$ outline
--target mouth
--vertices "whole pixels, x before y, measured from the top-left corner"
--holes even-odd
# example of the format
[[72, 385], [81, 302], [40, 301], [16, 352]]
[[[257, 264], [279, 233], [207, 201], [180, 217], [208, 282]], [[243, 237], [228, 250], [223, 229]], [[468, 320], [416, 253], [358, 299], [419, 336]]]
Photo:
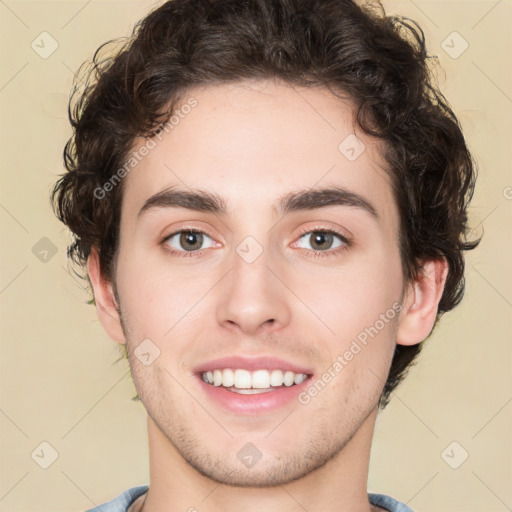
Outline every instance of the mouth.
[[196, 369], [195, 374], [201, 388], [209, 401], [227, 411], [241, 415], [259, 415], [272, 412], [296, 401], [299, 394], [308, 384], [314, 375], [310, 369], [300, 367], [275, 358], [266, 357], [252, 358], [230, 357], [213, 361]]
[[284, 387], [289, 387], [301, 384], [308, 378], [308, 374], [282, 370], [278, 369], [273, 370], [261, 369], [252, 372], [244, 369], [234, 369], [227, 368], [201, 372], [201, 378], [207, 384], [217, 387], [222, 387], [231, 392], [242, 394], [258, 394], [272, 392], [280, 389]]

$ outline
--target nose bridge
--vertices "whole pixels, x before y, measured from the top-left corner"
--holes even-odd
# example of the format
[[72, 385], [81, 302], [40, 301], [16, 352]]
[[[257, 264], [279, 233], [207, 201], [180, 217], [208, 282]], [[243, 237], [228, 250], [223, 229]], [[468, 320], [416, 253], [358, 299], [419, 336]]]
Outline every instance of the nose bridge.
[[231, 271], [226, 277], [218, 305], [217, 315], [219, 324], [237, 324], [240, 329], [247, 332], [253, 332], [262, 326], [271, 324], [275, 328], [281, 327], [289, 321], [290, 312], [288, 302], [288, 298], [281, 282], [274, 274], [275, 259], [269, 247], [268, 236], [262, 244], [252, 236], [247, 236], [234, 248], [231, 260]]

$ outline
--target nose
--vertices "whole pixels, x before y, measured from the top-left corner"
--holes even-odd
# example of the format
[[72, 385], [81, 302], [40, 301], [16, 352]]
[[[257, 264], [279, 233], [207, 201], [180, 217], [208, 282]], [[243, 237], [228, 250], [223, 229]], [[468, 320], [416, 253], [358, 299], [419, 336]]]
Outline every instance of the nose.
[[233, 265], [232, 269], [220, 285], [217, 307], [217, 322], [225, 328], [232, 330], [238, 330], [247, 335], [255, 335], [262, 330], [267, 332], [281, 329], [290, 322], [291, 312], [290, 306], [291, 294], [283, 283], [287, 281], [285, 276], [277, 276], [279, 269], [269, 256], [265, 249], [256, 260], [251, 262], [245, 259], [237, 253], [233, 255]]

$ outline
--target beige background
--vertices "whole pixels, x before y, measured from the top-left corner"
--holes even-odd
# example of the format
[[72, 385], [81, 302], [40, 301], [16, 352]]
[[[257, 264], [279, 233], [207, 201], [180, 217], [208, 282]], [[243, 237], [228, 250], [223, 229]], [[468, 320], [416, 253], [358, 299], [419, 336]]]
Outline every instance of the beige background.
[[[0, 222], [2, 238], [0, 269], [1, 355], [0, 444], [1, 450], [0, 511], [80, 511], [111, 499], [130, 486], [149, 482], [144, 407], [130, 399], [135, 393], [124, 360], [114, 364], [119, 355], [118, 346], [106, 337], [80, 283], [69, 275], [66, 257], [67, 233], [49, 209], [48, 191], [62, 170], [62, 149], [71, 132], [65, 113], [74, 71], [105, 40], [129, 34], [134, 22], [157, 3], [149, 1], [0, 1], [1, 64], [0, 68], [1, 158]], [[512, 194], [511, 147], [512, 120], [511, 36], [512, 4], [508, 1], [386, 1], [388, 12], [398, 12], [418, 20], [426, 32], [430, 53], [438, 56], [444, 72], [438, 76], [441, 86], [458, 115], [481, 172], [471, 211], [471, 224], [477, 232], [486, 231], [481, 247], [467, 257], [467, 294], [459, 308], [445, 316], [406, 381], [398, 389], [387, 409], [378, 418], [369, 474], [369, 491], [388, 493], [405, 502], [417, 512], [503, 512], [512, 508], [511, 383], [511, 350], [512, 276], [510, 271]], [[58, 42], [58, 49], [45, 60], [30, 47], [44, 30]], [[470, 46], [457, 58], [450, 57], [440, 45], [455, 30]], [[51, 453], [41, 442], [48, 442], [59, 456], [47, 470], [37, 464]], [[57, 250], [41, 262], [42, 237], [48, 238]], [[454, 53], [461, 50], [463, 41], [453, 34], [446, 40]], [[457, 470], [447, 465], [460, 462], [465, 450], [470, 456]]]

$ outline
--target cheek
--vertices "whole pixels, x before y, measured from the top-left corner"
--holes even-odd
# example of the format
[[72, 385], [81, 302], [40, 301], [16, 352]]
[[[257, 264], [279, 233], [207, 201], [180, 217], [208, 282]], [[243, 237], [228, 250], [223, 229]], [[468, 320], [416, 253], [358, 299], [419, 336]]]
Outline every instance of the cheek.
[[[391, 319], [382, 329], [376, 329], [372, 326], [362, 330], [357, 336], [345, 338], [343, 332], [336, 345], [330, 344], [331, 356], [323, 372], [317, 378], [321, 383], [313, 383], [312, 387], [323, 389], [318, 404], [329, 404], [335, 414], [347, 417], [347, 411], [368, 411], [377, 404], [387, 377], [393, 353], [393, 340], [396, 333], [396, 320]], [[358, 414], [349, 414], [348, 417], [358, 417]]]
[[153, 264], [147, 259], [143, 262], [138, 262], [136, 258], [125, 258], [123, 262], [118, 269], [119, 290], [122, 302], [122, 308], [125, 319], [129, 325], [134, 338], [145, 337], [160, 339], [178, 320], [186, 312], [185, 307], [188, 301], [186, 296], [191, 293], [189, 288], [183, 287], [181, 282], [169, 272], [162, 272], [162, 268]]
[[325, 325], [326, 335], [330, 329], [332, 334], [345, 340], [355, 336], [366, 327], [372, 325], [400, 299], [402, 287], [402, 276], [400, 263], [390, 259], [386, 261], [384, 258], [362, 259], [357, 263], [334, 269], [323, 269], [323, 273], [316, 273], [311, 278], [305, 279], [299, 269], [291, 279], [295, 279], [294, 289], [299, 297], [303, 298], [308, 307]]

